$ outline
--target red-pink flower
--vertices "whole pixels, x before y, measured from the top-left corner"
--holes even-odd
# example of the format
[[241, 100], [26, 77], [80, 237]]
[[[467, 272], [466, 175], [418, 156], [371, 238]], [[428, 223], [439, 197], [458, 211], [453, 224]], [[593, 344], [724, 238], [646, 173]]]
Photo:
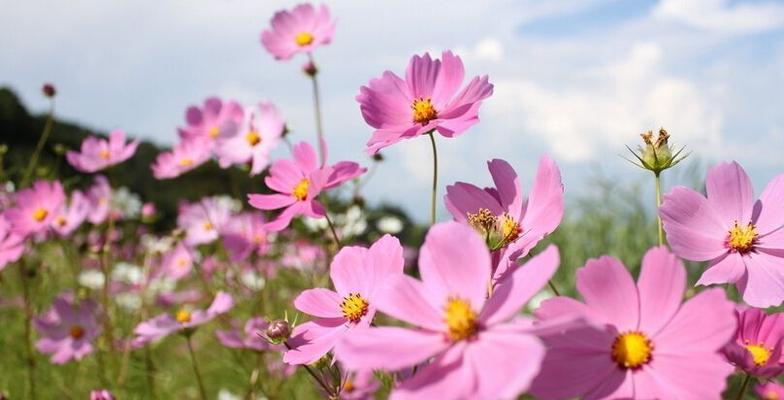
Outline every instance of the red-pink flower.
[[294, 305], [299, 311], [318, 318], [297, 326], [288, 342], [291, 349], [284, 355], [284, 362], [292, 364], [308, 364], [317, 360], [333, 349], [336, 344], [345, 338], [350, 337], [356, 328], [369, 326], [375, 315], [377, 299], [387, 281], [403, 273], [404, 262], [402, 254], [402, 247], [397, 239], [386, 234], [368, 249], [356, 246], [343, 247], [334, 258], [330, 266], [330, 276], [336, 291], [320, 288], [304, 290], [295, 300]]
[[525, 198], [516, 172], [505, 160], [495, 159], [487, 163], [496, 187], [482, 189], [474, 185], [461, 182], [448, 186], [445, 201], [446, 206], [456, 221], [471, 225], [480, 235], [499, 260], [493, 277], [498, 281], [507, 273], [509, 267], [514, 267], [516, 260], [524, 256], [544, 237], [554, 231], [561, 221], [564, 213], [563, 186], [559, 169], [553, 160], [546, 156], [542, 156], [530, 196]]
[[209, 148], [212, 148], [216, 140], [233, 136], [238, 132], [242, 125], [244, 117], [244, 110], [241, 104], [236, 101], [230, 100], [224, 101], [216, 97], [209, 97], [204, 102], [203, 107], [193, 106], [189, 106], [186, 111], [185, 115], [186, 127], [178, 129], [179, 134], [183, 141], [197, 140]]
[[360, 329], [336, 347], [335, 356], [350, 369], [382, 369], [395, 371], [425, 363], [416, 374], [402, 382], [393, 391], [390, 399], [483, 399], [514, 398], [526, 389], [538, 371], [546, 349], [533, 334], [529, 320], [511, 321], [521, 309], [547, 282], [557, 269], [559, 258], [557, 250], [553, 245], [516, 270], [498, 286], [488, 300], [488, 285], [491, 281], [491, 256], [484, 242], [470, 227], [454, 222], [435, 224], [428, 233], [419, 258], [420, 281], [405, 275], [388, 277], [388, 287], [379, 293], [374, 305], [380, 311], [417, 328], [387, 327]]
[[250, 164], [250, 175], [256, 175], [262, 172], [269, 164], [269, 154], [280, 142], [284, 129], [284, 121], [278, 110], [272, 103], [263, 102], [258, 105], [258, 110], [251, 114], [247, 126], [239, 131], [234, 135], [219, 140], [215, 151], [218, 157], [219, 163], [222, 168], [226, 168], [233, 164]]
[[302, 215], [320, 219], [326, 215], [323, 206], [316, 200], [321, 192], [338, 186], [344, 182], [357, 177], [367, 170], [356, 163], [345, 161], [329, 166], [319, 166], [315, 151], [312, 146], [305, 142], [301, 142], [294, 147], [293, 152], [294, 160], [281, 159], [275, 162], [270, 169], [269, 174], [265, 179], [265, 183], [269, 188], [278, 192], [277, 194], [252, 194], [248, 196], [250, 205], [261, 210], [272, 210], [285, 208], [279, 216], [265, 226], [268, 231], [279, 231], [285, 229], [294, 217]]
[[372, 154], [401, 140], [419, 136], [434, 131], [446, 137], [455, 137], [463, 133], [479, 120], [478, 113], [482, 101], [493, 93], [493, 85], [488, 82], [487, 76], [475, 77], [460, 91], [464, 78], [464, 69], [461, 59], [450, 51], [443, 51], [441, 60], [433, 60], [427, 52], [424, 56], [414, 56], [409, 63], [405, 76], [405, 80], [390, 71], [385, 71], [381, 78], [372, 79], [367, 86], [362, 86], [357, 97], [363, 117], [368, 124], [376, 129], [367, 144], [367, 151]]
[[753, 188], [751, 182], [743, 168], [735, 162], [720, 164], [708, 171], [706, 182], [707, 198], [694, 190], [684, 187], [677, 187], [665, 195], [659, 213], [663, 221], [668, 240], [674, 252], [681, 257], [694, 261], [710, 261], [710, 267], [702, 275], [697, 284], [702, 285], [734, 283], [743, 297], [744, 302], [752, 306], [761, 308], [780, 305], [784, 299], [784, 271], [781, 267], [784, 261], [784, 174], [780, 174], [769, 183], [758, 199], [754, 200]]
[[381, 385], [379, 381], [375, 379], [373, 370], [365, 369], [347, 375], [347, 377], [343, 385], [339, 398], [342, 400], [370, 400], [375, 399], [375, 393], [380, 389]]
[[0, 272], [9, 263], [17, 261], [22, 255], [25, 249], [24, 238], [12, 232], [10, 225], [3, 214], [0, 214]]
[[99, 335], [100, 331], [96, 318], [98, 308], [96, 303], [91, 300], [84, 300], [77, 303], [71, 294], [63, 294], [54, 299], [51, 309], [35, 319], [35, 326], [41, 337], [36, 343], [36, 347], [41, 353], [51, 354], [51, 362], [55, 364], [63, 364], [73, 360], [80, 360], [95, 350], [91, 342]]
[[279, 60], [287, 60], [299, 53], [310, 53], [318, 47], [330, 43], [335, 31], [335, 23], [331, 19], [329, 10], [326, 5], [322, 5], [317, 9], [310, 4], [299, 4], [291, 10], [283, 10], [276, 12], [271, 21], [271, 28], [263, 31], [261, 35], [261, 41], [266, 50]]
[[581, 315], [602, 328], [586, 327], [541, 337], [548, 347], [540, 375], [532, 384], [531, 393], [540, 399], [564, 399], [568, 398], [601, 399], [635, 398], [644, 399], [719, 399], [727, 377], [734, 369], [725, 362], [719, 352], [735, 332], [734, 306], [720, 289], [708, 289], [681, 305], [686, 283], [686, 272], [682, 262], [662, 246], [648, 251], [643, 259], [640, 275], [636, 285], [628, 271], [620, 261], [608, 256], [591, 260], [577, 272], [577, 289], [584, 299], [584, 303], [565, 297], [556, 297], [545, 301], [536, 312], [537, 317], [544, 321], [569, 315]]
[[730, 342], [724, 349], [724, 353], [730, 363], [747, 373], [760, 377], [773, 378], [784, 372], [784, 361], [782, 353], [784, 342], [784, 315], [777, 313], [768, 315], [762, 309], [749, 308], [735, 311], [739, 322], [734, 341]]
[[126, 144], [126, 138], [125, 133], [121, 130], [115, 130], [109, 133], [108, 139], [102, 139], [95, 136], [89, 136], [81, 143], [81, 152], [69, 151], [66, 154], [68, 162], [76, 169], [82, 172], [91, 173], [99, 171], [111, 166], [121, 163], [133, 156], [139, 144], [138, 140], [132, 141]]
[[210, 321], [219, 315], [228, 312], [234, 305], [234, 299], [227, 293], [218, 291], [212, 303], [207, 310], [192, 310], [185, 307], [179, 309], [174, 315], [164, 314], [159, 315], [149, 320], [140, 323], [134, 330], [135, 337], [134, 342], [134, 346], [142, 346], [177, 332], [181, 332], [194, 329], [201, 325]]
[[761, 400], [779, 400], [784, 399], [784, 385], [778, 382], [774, 381], [770, 381], [763, 384], [760, 384], [755, 387], [755, 391], [759, 396]]
[[181, 141], [170, 151], [160, 153], [151, 167], [153, 174], [156, 179], [168, 179], [177, 177], [184, 173], [194, 169], [201, 165], [210, 159], [212, 148], [212, 141], [205, 139], [190, 139]]
[[15, 207], [6, 210], [4, 215], [11, 227], [11, 232], [22, 237], [47, 232], [58, 211], [65, 201], [65, 194], [59, 181], [52, 182], [39, 180], [30, 188], [24, 189], [18, 192], [15, 198]]
[[103, 389], [99, 390], [94, 390], [90, 392], [90, 400], [116, 400], [116, 399], [109, 390]]

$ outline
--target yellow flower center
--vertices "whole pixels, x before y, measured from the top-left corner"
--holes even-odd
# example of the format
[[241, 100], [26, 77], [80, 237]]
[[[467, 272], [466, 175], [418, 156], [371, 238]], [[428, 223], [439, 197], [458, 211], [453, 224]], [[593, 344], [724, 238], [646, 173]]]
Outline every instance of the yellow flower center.
[[218, 126], [214, 126], [208, 129], [208, 136], [213, 139], [218, 137], [220, 135], [221, 131], [219, 127]]
[[522, 233], [522, 229], [519, 223], [508, 214], [505, 213], [499, 216], [494, 215], [488, 208], [481, 208], [475, 213], [467, 213], [467, 218], [470, 225], [482, 235], [487, 245], [491, 251], [495, 251], [504, 247], [512, 243], [518, 239]]
[[67, 223], [67, 219], [66, 218], [62, 216], [58, 216], [56, 220], [55, 221], [56, 225], [60, 227], [64, 227]]
[[350, 377], [345, 380], [342, 391], [345, 393], [350, 393], [354, 391], [355, 387], [353, 383], [353, 381]]
[[419, 98], [414, 101], [411, 106], [413, 113], [413, 122], [420, 123], [424, 125], [436, 118], [437, 118], [438, 114], [436, 110], [432, 104], [430, 98]]
[[205, 231], [212, 231], [214, 228], [213, 224], [211, 222], [207, 221], [205, 221], [202, 226]]
[[762, 395], [762, 399], [765, 400], [780, 400], [780, 395], [779, 397], [778, 393], [773, 390], [769, 390], [764, 394]]
[[754, 225], [751, 222], [744, 226], [735, 221], [734, 226], [729, 230], [727, 241], [727, 245], [730, 249], [740, 253], [747, 253], [753, 249], [758, 237], [758, 234]]
[[450, 297], [445, 307], [445, 318], [448, 330], [447, 335], [454, 342], [470, 338], [475, 335], [478, 330], [477, 315], [466, 300], [455, 297]]
[[49, 213], [47, 209], [39, 207], [34, 210], [33, 215], [33, 219], [38, 222], [42, 221], [47, 217]]
[[177, 266], [179, 270], [183, 270], [187, 269], [188, 265], [188, 260], [184, 258], [179, 258], [177, 261], [176, 266]]
[[751, 345], [753, 344], [747, 344], [743, 347], [751, 354], [753, 361], [756, 366], [762, 366], [766, 364], [770, 358], [771, 354], [770, 350], [766, 348], [761, 344]]
[[257, 131], [253, 130], [246, 134], [246, 139], [248, 143], [250, 146], [254, 146], [260, 143], [261, 142], [261, 138]]
[[69, 334], [73, 339], [77, 340], [81, 338], [85, 335], [85, 330], [82, 326], [78, 325], [73, 325], [70, 329]]
[[653, 343], [648, 339], [646, 335], [641, 332], [629, 332], [620, 335], [616, 338], [612, 346], [612, 358], [621, 368], [628, 369], [633, 369], [638, 368], [647, 363], [651, 360], [652, 352], [654, 348]]
[[181, 309], [176, 313], [175, 317], [176, 321], [180, 323], [181, 324], [185, 324], [190, 322], [191, 320], [191, 312], [187, 310], [183, 309]]
[[308, 32], [299, 32], [295, 37], [295, 41], [298, 46], [303, 47], [311, 44], [314, 40], [314, 38], [312, 34]]
[[344, 316], [348, 321], [356, 323], [364, 316], [367, 315], [369, 303], [357, 293], [350, 293], [348, 296], [344, 297], [342, 302], [340, 304], [341, 310]]
[[292, 193], [293, 197], [300, 201], [304, 201], [307, 197], [310, 184], [309, 179], [304, 178], [298, 182], [293, 189]]
[[181, 159], [180, 159], [178, 164], [183, 167], [188, 167], [193, 165], [194, 163], [192, 159], [190, 158], [183, 158]]
[[110, 157], [110, 153], [109, 151], [104, 149], [99, 152], [99, 157], [105, 160], [108, 160]]

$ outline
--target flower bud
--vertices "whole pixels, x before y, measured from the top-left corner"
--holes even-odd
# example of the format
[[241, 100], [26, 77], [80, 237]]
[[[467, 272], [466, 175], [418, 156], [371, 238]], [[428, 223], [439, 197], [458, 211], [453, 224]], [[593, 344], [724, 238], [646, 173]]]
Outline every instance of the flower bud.
[[658, 175], [663, 171], [674, 166], [687, 157], [690, 154], [681, 155], [684, 149], [682, 146], [678, 151], [674, 151], [673, 146], [668, 143], [670, 136], [666, 130], [662, 128], [658, 131], [658, 135], [655, 139], [652, 131], [646, 132], [640, 135], [645, 146], [638, 146], [637, 152], [626, 146], [639, 162], [639, 164], [630, 160], [631, 162], [641, 168], [649, 170]]
[[288, 321], [284, 319], [278, 319], [270, 322], [265, 332], [266, 338], [271, 342], [275, 344], [279, 344], [284, 342], [290, 337], [291, 333], [291, 327]]
[[56, 89], [54, 85], [50, 83], [45, 83], [42, 87], [42, 91], [45, 96], [49, 98], [54, 98], [56, 94]]
[[313, 77], [318, 74], [318, 69], [316, 65], [312, 61], [308, 61], [303, 65], [302, 69], [305, 74], [311, 77]]

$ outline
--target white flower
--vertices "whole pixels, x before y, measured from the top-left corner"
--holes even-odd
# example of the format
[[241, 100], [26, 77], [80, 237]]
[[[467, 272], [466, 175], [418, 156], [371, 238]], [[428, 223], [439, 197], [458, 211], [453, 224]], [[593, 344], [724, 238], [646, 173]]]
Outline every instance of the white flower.
[[246, 271], [241, 274], [240, 279], [243, 284], [250, 289], [256, 291], [261, 290], [265, 285], [265, 279], [261, 275], [254, 271]]
[[383, 233], [396, 234], [403, 230], [403, 222], [398, 218], [394, 216], [385, 216], [378, 220], [376, 224], [377, 229]]
[[90, 289], [96, 290], [101, 288], [104, 283], [104, 274], [100, 271], [90, 269], [92, 270], [84, 270], [79, 274], [78, 278], [78, 282], [80, 285]]
[[143, 272], [141, 267], [129, 263], [123, 262], [118, 262], [114, 267], [112, 275], [113, 280], [119, 281], [135, 285], [141, 283], [143, 279]]

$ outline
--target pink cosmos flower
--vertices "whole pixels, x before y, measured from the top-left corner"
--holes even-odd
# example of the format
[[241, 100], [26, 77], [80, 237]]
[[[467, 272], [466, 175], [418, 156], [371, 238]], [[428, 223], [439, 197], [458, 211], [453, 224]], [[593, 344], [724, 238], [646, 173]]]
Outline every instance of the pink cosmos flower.
[[210, 159], [212, 142], [205, 139], [190, 139], [181, 141], [170, 151], [160, 153], [151, 167], [153, 174], [156, 179], [171, 179], [179, 176], [198, 167]]
[[356, 246], [343, 247], [334, 258], [330, 266], [330, 276], [336, 291], [320, 288], [304, 290], [294, 301], [295, 307], [303, 313], [317, 317], [315, 320], [298, 325], [294, 330], [287, 344], [292, 348], [284, 356], [284, 362], [292, 364], [308, 364], [314, 362], [334, 348], [336, 344], [344, 338], [349, 337], [357, 327], [369, 326], [375, 314], [377, 296], [386, 282], [395, 276], [402, 275], [404, 263], [402, 255], [402, 247], [397, 239], [386, 234], [368, 249]]
[[784, 301], [784, 275], [780, 266], [784, 261], [784, 180], [784, 174], [780, 174], [769, 183], [756, 202], [751, 182], [742, 167], [735, 162], [720, 164], [708, 171], [706, 182], [707, 198], [694, 190], [678, 186], [664, 196], [664, 201], [659, 211], [669, 243], [676, 254], [683, 258], [694, 261], [710, 261], [710, 267], [702, 275], [697, 284], [702, 285], [734, 283], [743, 297], [744, 302], [752, 306], [762, 308], [779, 305]]
[[760, 377], [773, 378], [784, 372], [784, 359], [782, 359], [782, 346], [784, 342], [784, 319], [780, 313], [768, 315], [761, 309], [750, 308], [743, 310], [736, 310], [738, 325], [735, 339], [724, 348], [724, 353], [730, 363], [747, 373]]
[[283, 255], [280, 261], [281, 265], [287, 268], [291, 268], [301, 270], [305, 270], [326, 267], [327, 255], [323, 247], [304, 240], [293, 240], [289, 242], [283, 240], [285, 246]]
[[686, 283], [686, 272], [682, 262], [663, 247], [648, 250], [643, 259], [640, 275], [636, 285], [628, 271], [620, 261], [608, 256], [591, 260], [577, 272], [577, 288], [586, 303], [565, 297], [556, 297], [545, 301], [535, 313], [542, 321], [566, 315], [581, 315], [604, 329], [587, 329], [542, 337], [548, 349], [540, 374], [531, 387], [531, 394], [542, 399], [561, 399], [578, 397], [586, 399], [616, 399], [620, 398], [659, 399], [718, 399], [733, 368], [724, 362], [718, 351], [731, 339], [735, 329], [734, 306], [720, 289], [705, 290], [681, 306]]
[[374, 395], [379, 389], [381, 385], [379, 381], [375, 379], [373, 371], [369, 369], [365, 369], [348, 375], [348, 377], [343, 384], [342, 390], [340, 393], [340, 399], [345, 400], [370, 400], [375, 399]]
[[280, 142], [284, 128], [284, 121], [278, 110], [272, 103], [263, 102], [258, 105], [258, 111], [251, 115], [248, 125], [245, 129], [232, 136], [218, 141], [216, 152], [221, 167], [226, 168], [233, 164], [239, 164], [250, 163], [250, 172], [252, 176], [261, 173], [269, 164], [269, 154]]
[[764, 384], [757, 385], [755, 388], [755, 391], [759, 396], [761, 400], [779, 400], [784, 399], [784, 385], [775, 381], [771, 381]]
[[108, 135], [108, 140], [99, 138], [95, 136], [89, 136], [81, 143], [81, 152], [69, 151], [65, 154], [70, 165], [81, 172], [92, 173], [123, 162], [132, 157], [136, 151], [139, 144], [138, 140], [132, 141], [126, 144], [126, 138], [125, 133], [121, 130], [114, 130]]
[[0, 271], [2, 271], [8, 263], [17, 261], [22, 255], [25, 249], [24, 238], [12, 232], [10, 225], [3, 214], [0, 214]]
[[267, 231], [263, 228], [266, 222], [262, 214], [258, 212], [250, 212], [232, 216], [227, 222], [222, 230], [221, 235], [224, 246], [229, 254], [231, 261], [238, 262], [246, 259], [253, 253], [263, 255], [269, 247], [269, 240]]
[[40, 352], [51, 355], [51, 362], [55, 364], [63, 364], [73, 360], [80, 360], [94, 351], [92, 341], [99, 335], [100, 331], [96, 318], [98, 308], [96, 303], [91, 300], [86, 300], [76, 303], [72, 295], [64, 294], [57, 297], [53, 302], [51, 309], [35, 319], [35, 326], [41, 338], [36, 343], [36, 347]]
[[184, 141], [197, 140], [204, 143], [207, 147], [212, 148], [216, 140], [223, 138], [234, 136], [239, 130], [242, 124], [244, 117], [244, 110], [241, 104], [232, 100], [224, 101], [216, 97], [209, 97], [204, 102], [203, 107], [192, 106], [188, 107], [186, 111], [185, 118], [187, 126], [178, 130], [180, 136]]
[[427, 362], [416, 374], [400, 383], [392, 392], [391, 399], [483, 399], [513, 398], [525, 390], [538, 371], [546, 349], [533, 334], [530, 321], [511, 322], [524, 305], [543, 287], [557, 269], [559, 258], [557, 248], [551, 246], [512, 273], [510, 277], [499, 285], [488, 300], [488, 285], [491, 281], [491, 256], [484, 242], [471, 228], [456, 222], [435, 224], [427, 234], [419, 259], [420, 281], [405, 275], [388, 277], [388, 286], [374, 301], [376, 309], [418, 328], [382, 327], [359, 330], [338, 345], [335, 356], [350, 369], [378, 368], [395, 371]]
[[99, 175], [94, 178], [94, 183], [87, 191], [87, 198], [89, 202], [89, 211], [87, 215], [87, 220], [93, 224], [98, 225], [106, 221], [109, 216], [111, 209], [111, 200], [112, 190], [107, 178], [105, 176]]
[[4, 215], [11, 227], [11, 232], [24, 238], [32, 234], [44, 233], [48, 230], [58, 211], [65, 201], [65, 194], [59, 181], [52, 182], [39, 180], [31, 188], [23, 189], [17, 193], [15, 207], [6, 210]]
[[179, 214], [177, 220], [177, 226], [186, 231], [185, 243], [192, 246], [209, 243], [217, 239], [220, 231], [224, 225], [229, 219], [231, 212], [228, 204], [215, 197], [205, 198], [196, 203], [184, 204], [180, 206]]
[[134, 346], [142, 346], [172, 334], [194, 329], [201, 325], [210, 321], [219, 315], [228, 312], [234, 305], [234, 299], [227, 293], [218, 291], [212, 303], [207, 310], [191, 310], [185, 307], [178, 310], [174, 315], [164, 314], [159, 315], [149, 320], [140, 323], [134, 330], [135, 337], [134, 342]]
[[193, 266], [193, 257], [190, 250], [184, 243], [180, 242], [172, 249], [164, 255], [161, 263], [162, 271], [166, 276], [174, 280], [178, 280], [189, 274]]
[[405, 139], [419, 136], [434, 131], [448, 138], [459, 136], [479, 120], [478, 113], [482, 101], [493, 93], [493, 85], [488, 82], [487, 76], [475, 77], [459, 92], [464, 78], [464, 69], [461, 59], [450, 51], [443, 51], [441, 60], [433, 60], [427, 52], [424, 56], [414, 56], [409, 63], [404, 80], [390, 71], [385, 71], [381, 78], [372, 79], [367, 86], [362, 86], [357, 97], [363, 117], [368, 124], [376, 129], [367, 144], [367, 152], [374, 155], [381, 149]]
[[335, 31], [335, 23], [330, 18], [330, 13], [327, 5], [322, 5], [317, 9], [310, 4], [300, 4], [290, 11], [284, 10], [276, 12], [271, 21], [271, 29], [264, 30], [261, 35], [261, 41], [266, 50], [278, 60], [287, 60], [299, 53], [305, 53], [309, 54], [318, 47], [330, 43]]
[[[505, 160], [495, 159], [487, 163], [496, 187], [482, 189], [471, 184], [461, 182], [448, 186], [445, 201], [446, 206], [456, 221], [471, 225], [481, 236], [492, 251], [502, 253], [507, 260], [499, 260], [497, 268], [494, 272], [494, 278], [498, 280], [502, 278], [510, 266], [516, 266], [515, 261], [524, 256], [543, 238], [554, 231], [561, 221], [564, 213], [563, 186], [559, 169], [553, 160], [546, 156], [542, 156], [532, 191], [529, 198], [524, 197], [517, 174]], [[496, 258], [501, 258], [501, 254], [494, 254]]]
[[95, 390], [91, 391], [90, 396], [90, 400], [115, 400], [115, 398], [111, 393], [111, 392], [105, 389], [100, 389], [102, 390]]
[[277, 160], [270, 169], [269, 174], [265, 179], [266, 186], [280, 193], [274, 194], [249, 194], [249, 205], [262, 210], [286, 209], [276, 219], [266, 224], [265, 228], [270, 231], [279, 231], [285, 229], [294, 217], [302, 215], [320, 219], [326, 215], [323, 207], [316, 199], [321, 192], [338, 186], [343, 183], [359, 176], [367, 170], [356, 163], [343, 161], [331, 166], [319, 166], [315, 151], [312, 146], [305, 142], [301, 142], [293, 148], [294, 160]]
[[80, 191], [77, 190], [71, 193], [70, 201], [68, 205], [63, 204], [57, 212], [55, 217], [52, 222], [52, 229], [59, 235], [63, 237], [69, 236], [72, 232], [79, 228], [86, 219], [88, 215], [91, 211], [90, 202], [86, 196]]
[[237, 329], [229, 330], [220, 330], [216, 331], [216, 335], [221, 343], [225, 346], [230, 348], [247, 349], [261, 351], [279, 348], [283, 346], [273, 346], [265, 339], [260, 335], [264, 333], [269, 325], [269, 322], [260, 317], [253, 317], [247, 321], [242, 331]]

